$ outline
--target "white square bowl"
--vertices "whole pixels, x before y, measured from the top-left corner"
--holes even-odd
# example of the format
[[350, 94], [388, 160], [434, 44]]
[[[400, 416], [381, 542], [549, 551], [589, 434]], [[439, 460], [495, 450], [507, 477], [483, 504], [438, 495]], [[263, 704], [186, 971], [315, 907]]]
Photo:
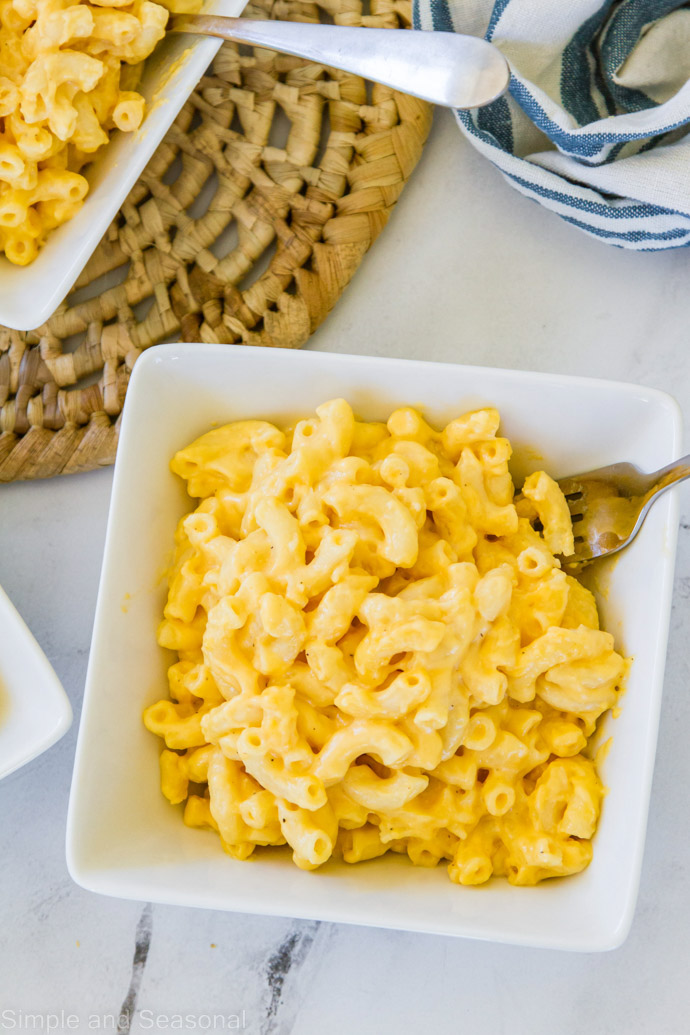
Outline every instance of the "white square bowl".
[[167, 692], [165, 673], [171, 655], [156, 646], [155, 633], [167, 593], [163, 578], [178, 518], [191, 508], [183, 486], [168, 467], [174, 452], [215, 424], [254, 416], [285, 424], [330, 398], [344, 396], [362, 419], [384, 419], [398, 404], [420, 405], [432, 423], [442, 424], [468, 408], [494, 403], [502, 413], [504, 430], [516, 447], [518, 477], [540, 466], [560, 476], [626, 458], [651, 471], [673, 459], [680, 443], [680, 415], [672, 397], [643, 387], [571, 377], [366, 357], [214, 345], [169, 345], [150, 350], [136, 364], [125, 406], [68, 818], [67, 857], [72, 878], [87, 889], [115, 896], [230, 910], [364, 924], [538, 946], [591, 951], [613, 948], [624, 940], [632, 919], [638, 888], [655, 751], [671, 599], [678, 507], [673, 492], [656, 503], [635, 543], [613, 563], [604, 561], [597, 576], [604, 625], [635, 660], [620, 718], [606, 722], [614, 741], [602, 769], [609, 792], [595, 840], [593, 863], [581, 875], [518, 889], [499, 879], [477, 889], [452, 885], [442, 864], [434, 870], [416, 868], [398, 855], [351, 867], [332, 861], [315, 874], [297, 870], [285, 850], [262, 850], [249, 863], [232, 860], [221, 851], [216, 836], [184, 828], [179, 809], [170, 807], [159, 792], [159, 742], [142, 727], [141, 710]]
[[[24, 267], [13, 265], [0, 253], [0, 324], [21, 331], [32, 330], [42, 325], [66, 297], [141, 173], [220, 47], [222, 40], [171, 34], [163, 39], [147, 62], [139, 89], [148, 105], [142, 126], [134, 133], [114, 133], [109, 144], [85, 172], [89, 185], [89, 192], [82, 207], [74, 217], [51, 233], [35, 261]], [[234, 16], [241, 12], [247, 0], [209, 0], [204, 7], [205, 12]]]
[[38, 644], [3, 590], [0, 587], [0, 778], [7, 776], [45, 751], [64, 735], [71, 725], [72, 713], [69, 701], [56, 675]]

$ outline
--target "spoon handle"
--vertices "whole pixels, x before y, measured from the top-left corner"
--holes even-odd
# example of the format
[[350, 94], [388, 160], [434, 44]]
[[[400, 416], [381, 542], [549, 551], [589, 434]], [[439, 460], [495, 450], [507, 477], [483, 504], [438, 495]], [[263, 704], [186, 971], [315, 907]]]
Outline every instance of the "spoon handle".
[[347, 71], [431, 102], [456, 109], [480, 107], [493, 102], [506, 91], [510, 77], [509, 66], [497, 48], [483, 39], [462, 34], [401, 29], [384, 29], [224, 17], [211, 15], [181, 15], [172, 19], [170, 31], [213, 36], [261, 47], [308, 59], [317, 63]]

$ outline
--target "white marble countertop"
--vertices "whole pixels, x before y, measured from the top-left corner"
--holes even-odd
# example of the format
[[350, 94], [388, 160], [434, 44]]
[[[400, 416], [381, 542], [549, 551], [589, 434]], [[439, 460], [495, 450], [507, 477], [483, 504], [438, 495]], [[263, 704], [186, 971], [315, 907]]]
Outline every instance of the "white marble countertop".
[[[662, 719], [639, 903], [631, 934], [622, 948], [604, 955], [585, 955], [522, 949], [440, 937], [132, 903], [95, 896], [72, 884], [64, 859], [65, 818], [111, 483], [110, 470], [0, 489], [0, 581], [42, 645], [73, 702], [76, 723], [59, 745], [0, 783], [2, 923], [0, 958], [0, 1030], [112, 1031], [123, 1011], [121, 1030], [244, 1030], [254, 1033], [385, 1035], [389, 1033], [479, 1031], [486, 1035], [671, 1034], [688, 1032], [690, 927], [690, 865], [686, 830], [690, 804], [690, 695], [688, 691], [687, 630], [690, 624], [690, 492], [680, 489], [682, 520]], [[447, 112], [439, 112], [427, 151], [390, 223], [327, 323], [313, 338], [310, 348], [590, 375], [638, 382], [670, 391], [690, 414], [690, 253], [686, 250], [642, 254], [626, 253], [593, 241], [517, 194], [464, 142]]]

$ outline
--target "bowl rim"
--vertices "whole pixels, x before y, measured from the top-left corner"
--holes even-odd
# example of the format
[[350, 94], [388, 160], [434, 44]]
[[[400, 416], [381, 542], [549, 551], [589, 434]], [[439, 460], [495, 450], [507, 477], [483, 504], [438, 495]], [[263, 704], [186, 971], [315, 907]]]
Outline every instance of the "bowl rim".
[[[0, 585], [0, 619], [13, 637], [21, 640], [24, 652], [30, 653], [41, 683], [40, 700], [42, 709], [51, 708], [51, 725], [42, 736], [31, 736], [32, 728], [29, 722], [25, 722], [25, 749], [14, 753], [8, 764], [4, 755], [0, 760], [0, 779], [10, 775], [39, 756], [60, 740], [71, 726], [73, 715], [69, 699], [57, 675], [45, 654], [7, 594]], [[8, 696], [11, 703], [15, 696], [7, 690], [7, 680], [2, 678], [2, 692]]]

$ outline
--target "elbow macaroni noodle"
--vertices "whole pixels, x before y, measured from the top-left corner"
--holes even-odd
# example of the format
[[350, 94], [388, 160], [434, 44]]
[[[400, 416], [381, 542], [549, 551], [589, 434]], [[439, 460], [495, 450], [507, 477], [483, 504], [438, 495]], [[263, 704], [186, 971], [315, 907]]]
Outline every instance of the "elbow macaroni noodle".
[[35, 258], [49, 231], [71, 218], [81, 206], [89, 185], [80, 171], [108, 141], [109, 130], [133, 131], [140, 127], [144, 114], [144, 98], [132, 89], [137, 82], [141, 64], [164, 35], [169, 11], [197, 10], [201, 3], [194, 0], [98, 0], [0, 0], [0, 251], [14, 264], [27, 265]]
[[263, 420], [241, 421], [209, 432], [177, 454], [170, 465], [201, 503], [179, 523], [159, 644], [179, 654], [169, 671], [170, 697], [146, 708], [144, 724], [166, 742], [160, 760], [162, 791], [171, 804], [183, 804], [187, 825], [214, 829], [231, 857], [245, 859], [259, 846], [289, 844], [298, 867], [314, 870], [335, 854], [352, 863], [399, 851], [423, 867], [446, 859], [451, 880], [464, 885], [482, 883], [495, 873], [520, 886], [582, 870], [590, 862], [603, 791], [594, 762], [585, 752], [598, 720], [617, 700], [628, 662], [614, 650], [613, 636], [601, 630], [592, 593], [562, 570], [554, 552], [573, 552], [569, 512], [557, 484], [542, 472], [529, 476], [518, 504], [507, 465], [512, 448], [498, 433], [499, 413], [491, 407], [462, 415], [437, 433], [411, 408], [397, 409], [385, 423], [358, 423], [346, 401], [335, 399], [285, 433]]

